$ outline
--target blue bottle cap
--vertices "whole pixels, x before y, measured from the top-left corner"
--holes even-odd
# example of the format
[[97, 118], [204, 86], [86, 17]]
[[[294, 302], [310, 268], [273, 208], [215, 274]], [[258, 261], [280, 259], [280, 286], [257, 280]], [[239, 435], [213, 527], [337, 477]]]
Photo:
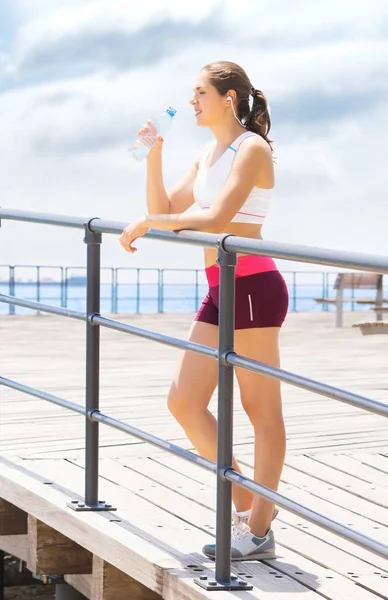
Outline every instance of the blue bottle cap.
[[174, 116], [176, 113], [177, 112], [176, 109], [175, 109], [170, 106], [166, 111], [171, 117], [175, 117]]

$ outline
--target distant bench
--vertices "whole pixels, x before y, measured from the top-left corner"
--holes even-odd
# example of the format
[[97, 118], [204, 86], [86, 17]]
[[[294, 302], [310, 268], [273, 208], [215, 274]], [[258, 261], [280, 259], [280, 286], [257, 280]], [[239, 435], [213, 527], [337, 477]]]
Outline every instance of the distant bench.
[[[383, 312], [388, 311], [388, 306], [383, 306], [388, 300], [383, 298], [383, 275], [366, 272], [356, 272], [352, 273], [338, 273], [337, 277], [333, 286], [336, 291], [336, 298], [323, 297], [314, 299], [317, 303], [326, 304], [334, 304], [336, 307], [336, 327], [343, 327], [343, 306], [344, 302], [353, 302], [359, 304], [371, 305], [372, 309], [376, 312], [377, 321], [381, 321], [383, 317]], [[348, 298], [344, 299], [343, 291], [347, 289], [376, 289], [376, 298]]]

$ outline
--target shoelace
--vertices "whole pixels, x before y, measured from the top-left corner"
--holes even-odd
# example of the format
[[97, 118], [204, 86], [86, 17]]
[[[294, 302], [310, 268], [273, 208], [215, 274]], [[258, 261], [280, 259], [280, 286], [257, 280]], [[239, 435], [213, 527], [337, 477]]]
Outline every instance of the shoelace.
[[247, 524], [240, 520], [238, 524], [234, 526], [232, 533], [231, 538], [232, 543], [241, 539], [247, 536], [251, 532], [250, 528]]

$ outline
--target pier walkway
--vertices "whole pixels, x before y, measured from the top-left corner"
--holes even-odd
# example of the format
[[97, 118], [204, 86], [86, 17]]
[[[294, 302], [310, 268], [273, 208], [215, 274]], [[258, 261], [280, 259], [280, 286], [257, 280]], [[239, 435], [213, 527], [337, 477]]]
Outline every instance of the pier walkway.
[[[273, 524], [279, 557], [271, 561], [233, 563], [233, 572], [253, 584], [253, 591], [206, 592], [192, 581], [199, 576], [214, 577], [214, 565], [201, 554], [202, 546], [215, 538], [215, 478], [211, 473], [114, 429], [100, 426], [100, 497], [118, 510], [96, 513], [76, 512], [67, 507], [69, 501], [82, 499], [84, 491], [84, 417], [3, 386], [0, 390], [0, 548], [25, 560], [38, 573], [63, 574], [66, 581], [92, 600], [151, 599], [196, 599], [209, 597], [272, 600], [374, 600], [388, 597], [388, 561], [283, 509]], [[278, 492], [386, 544], [388, 539], [388, 432], [386, 419], [283, 383], [284, 412], [287, 431], [287, 458]], [[371, 319], [371, 313], [344, 313], [344, 328], [336, 328], [330, 312], [290, 313], [281, 334], [282, 368], [384, 402], [388, 402], [388, 335], [364, 336], [350, 324]], [[166, 398], [179, 350], [140, 338], [101, 328], [100, 410], [190, 450], [191, 444], [166, 408]], [[1, 375], [81, 404], [84, 400], [85, 374], [85, 324], [71, 319], [62, 330], [63, 320], [52, 315], [8, 316], [0, 317]], [[253, 430], [239, 402], [239, 390], [235, 385], [234, 449], [249, 478], [253, 475]], [[120, 321], [184, 338], [193, 315], [120, 315]], [[216, 396], [209, 407], [216, 414]]]

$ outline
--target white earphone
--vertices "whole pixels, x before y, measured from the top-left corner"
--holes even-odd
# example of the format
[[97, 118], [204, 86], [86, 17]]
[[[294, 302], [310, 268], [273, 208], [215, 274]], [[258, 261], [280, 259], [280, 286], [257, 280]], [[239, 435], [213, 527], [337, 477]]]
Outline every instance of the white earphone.
[[227, 96], [226, 100], [231, 103], [231, 107], [232, 107], [233, 114], [236, 120], [244, 127], [246, 126], [240, 121], [240, 120], [237, 116], [235, 112], [235, 110], [233, 102], [233, 98], [231, 96]]

